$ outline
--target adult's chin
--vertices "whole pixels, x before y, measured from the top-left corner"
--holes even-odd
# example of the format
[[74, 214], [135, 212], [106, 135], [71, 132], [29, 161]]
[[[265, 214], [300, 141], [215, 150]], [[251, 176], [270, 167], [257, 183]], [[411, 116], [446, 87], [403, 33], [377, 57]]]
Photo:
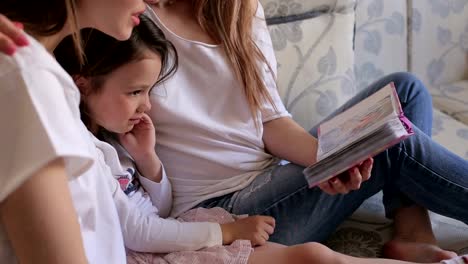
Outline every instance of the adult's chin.
[[122, 25], [118, 28], [116, 28], [114, 29], [112, 34], [108, 34], [110, 35], [116, 39], [122, 41], [128, 40], [130, 37], [135, 26], [134, 22], [129, 22], [124, 25]]

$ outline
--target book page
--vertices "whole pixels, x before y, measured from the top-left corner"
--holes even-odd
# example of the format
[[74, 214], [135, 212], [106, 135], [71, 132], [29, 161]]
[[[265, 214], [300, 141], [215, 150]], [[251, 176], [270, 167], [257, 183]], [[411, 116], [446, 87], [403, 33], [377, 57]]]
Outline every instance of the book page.
[[393, 82], [386, 86], [342, 113], [321, 124], [319, 128], [317, 162], [305, 168], [303, 172], [308, 184], [311, 188], [324, 181], [336, 176], [370, 157], [373, 157], [383, 151], [414, 134], [411, 122], [405, 117], [402, 109]]
[[364, 100], [328, 121], [320, 125], [319, 136], [319, 147], [317, 156], [320, 161], [328, 156], [345, 148], [350, 144], [367, 135], [387, 123], [389, 119], [393, 118], [397, 115], [394, 103], [394, 88], [389, 84]]

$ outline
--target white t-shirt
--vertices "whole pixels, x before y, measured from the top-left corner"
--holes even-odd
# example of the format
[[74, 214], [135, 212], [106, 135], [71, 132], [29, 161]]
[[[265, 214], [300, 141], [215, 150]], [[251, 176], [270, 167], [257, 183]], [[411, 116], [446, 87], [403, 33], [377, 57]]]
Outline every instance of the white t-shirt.
[[[229, 65], [222, 47], [185, 39], [175, 34], [165, 27], [153, 11], [148, 9], [148, 14], [163, 31], [168, 39], [174, 44], [179, 55], [179, 67], [174, 77], [152, 91], [151, 97], [152, 107], [150, 115], [156, 127], [157, 141], [156, 150], [165, 167], [173, 186], [174, 203], [171, 215], [176, 216], [205, 200], [239, 190], [247, 186], [260, 172], [279, 161], [265, 151], [265, 147], [262, 139], [263, 133], [262, 123], [281, 117], [290, 116], [279, 97], [276, 84], [276, 72], [270, 72], [266, 63], [262, 64], [263, 78], [278, 111], [275, 111], [272, 105], [265, 103], [258, 113], [259, 121], [257, 129], [242, 88]], [[254, 40], [263, 53], [272, 69], [276, 71], [276, 62], [269, 33], [265, 23], [263, 9], [259, 4], [254, 22]]]
[[[112, 145], [94, 138], [96, 147], [100, 150], [101, 156], [99, 162], [109, 169], [114, 178], [109, 177], [114, 199], [121, 222], [121, 226], [126, 247], [135, 251], [154, 253], [164, 253], [178, 251], [196, 250], [222, 244], [222, 232], [219, 224], [215, 223], [200, 222], [194, 223], [180, 222], [174, 219], [167, 219], [161, 218], [158, 212], [167, 215], [171, 205], [171, 186], [164, 171], [161, 183], [154, 182], [138, 174], [134, 163], [126, 151], [116, 142], [112, 141]], [[141, 186], [135, 182], [135, 176], [139, 179]], [[124, 189], [128, 191], [126, 195]]]
[[[69, 184], [75, 208], [79, 217], [86, 255], [90, 263], [125, 263], [125, 254], [119, 221], [110, 191], [103, 182], [106, 178], [99, 167], [93, 161], [97, 156], [96, 149], [85, 127], [80, 119], [79, 107], [80, 97], [78, 90], [70, 77], [40, 43], [28, 36], [30, 46], [21, 49], [12, 57], [0, 54], [0, 120], [2, 127], [0, 134], [0, 199], [1, 202], [34, 173], [56, 158], [64, 158], [70, 179]], [[0, 225], [0, 259], [2, 263], [16, 263], [14, 255], [2, 225]]]

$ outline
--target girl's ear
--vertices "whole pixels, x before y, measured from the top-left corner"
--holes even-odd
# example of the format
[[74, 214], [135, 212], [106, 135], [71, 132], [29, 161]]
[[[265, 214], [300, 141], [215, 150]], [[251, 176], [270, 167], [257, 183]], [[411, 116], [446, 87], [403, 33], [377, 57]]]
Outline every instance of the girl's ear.
[[84, 96], [86, 96], [90, 94], [92, 90], [92, 88], [90, 84], [90, 80], [89, 79], [79, 75], [74, 75], [72, 77], [76, 85], [80, 91], [80, 93]]

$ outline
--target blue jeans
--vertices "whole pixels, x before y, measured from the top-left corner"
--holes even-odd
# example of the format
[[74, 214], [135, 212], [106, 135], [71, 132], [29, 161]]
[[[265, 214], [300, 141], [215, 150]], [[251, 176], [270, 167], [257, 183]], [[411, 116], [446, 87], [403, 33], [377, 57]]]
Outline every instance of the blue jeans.
[[[336, 115], [370, 95], [390, 82], [394, 82], [405, 114], [414, 124], [415, 135], [374, 157], [374, 165], [370, 179], [362, 184], [360, 189], [344, 195], [329, 195], [316, 188], [308, 188], [302, 172], [304, 168], [295, 164], [278, 165], [263, 172], [247, 187], [237, 192], [205, 201], [198, 206], [211, 207], [220, 206], [235, 214], [270, 215], [276, 219], [275, 233], [270, 237], [271, 241], [289, 245], [313, 241], [323, 241], [368, 198], [382, 190], [384, 194], [383, 202], [388, 216], [390, 218], [396, 209], [416, 203], [434, 212], [468, 223], [468, 161], [452, 153], [431, 139], [432, 119], [432, 101], [430, 95], [422, 83], [412, 75], [405, 73], [396, 73], [383, 78], [358, 94], [330, 116]], [[316, 136], [316, 129], [312, 129], [311, 133]]]

